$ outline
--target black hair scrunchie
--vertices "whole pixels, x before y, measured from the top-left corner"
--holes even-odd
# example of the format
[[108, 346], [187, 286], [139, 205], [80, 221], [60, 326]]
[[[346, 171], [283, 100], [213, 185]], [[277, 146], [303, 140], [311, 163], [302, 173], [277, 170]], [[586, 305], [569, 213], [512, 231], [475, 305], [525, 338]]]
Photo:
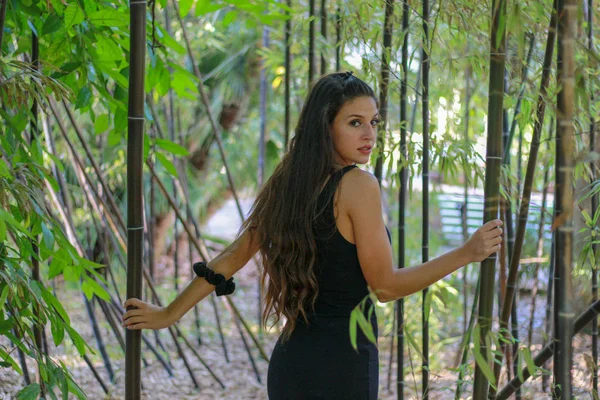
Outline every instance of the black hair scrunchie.
[[216, 292], [217, 296], [228, 295], [235, 291], [235, 285], [233, 277], [225, 281], [225, 277], [221, 274], [215, 273], [212, 269], [208, 268], [206, 262], [198, 262], [193, 265], [194, 271], [198, 277], [204, 277], [208, 283], [216, 286]]

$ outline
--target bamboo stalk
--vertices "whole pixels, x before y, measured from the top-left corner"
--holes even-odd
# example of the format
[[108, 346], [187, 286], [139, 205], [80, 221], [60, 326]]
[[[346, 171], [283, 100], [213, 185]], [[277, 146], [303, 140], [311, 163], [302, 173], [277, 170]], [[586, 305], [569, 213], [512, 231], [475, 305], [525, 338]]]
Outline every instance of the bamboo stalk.
[[[501, 21], [506, 21], [506, 0], [492, 0], [492, 29], [490, 39], [490, 68], [488, 118], [488, 129], [485, 182], [485, 199], [484, 222], [498, 218], [499, 198], [499, 182], [500, 166], [502, 159], [501, 149], [503, 98], [503, 76], [505, 68], [505, 40], [506, 34]], [[486, 340], [491, 329], [494, 298], [494, 294], [496, 254], [493, 254], [481, 263], [481, 282], [479, 303], [478, 322], [480, 329], [480, 343], [476, 343], [485, 362], [489, 363]], [[482, 372], [481, 367], [476, 363], [473, 399], [487, 399], [489, 381]]]
[[323, 42], [323, 46], [321, 48], [321, 55], [320, 74], [325, 75], [327, 71], [327, 60], [325, 56], [327, 49], [326, 45], [327, 41], [327, 17], [326, 0], [321, 0], [320, 12], [321, 34]]
[[[553, 286], [556, 254], [555, 250], [556, 232], [553, 230], [552, 235], [550, 261], [547, 286], [547, 293], [545, 313], [545, 333], [542, 345], [545, 347], [549, 332], [551, 332], [551, 321], [553, 294]], [[548, 389], [548, 374], [542, 374], [542, 389], [545, 393]], [[556, 216], [556, 195], [554, 196], [553, 211], [553, 220]], [[548, 369], [546, 365], [544, 365], [544, 369]]]
[[94, 336], [96, 340], [97, 344], [99, 350], [109, 377], [111, 382], [115, 382], [115, 378], [111, 363], [110, 358], [106, 350], [102, 337], [93, 308], [93, 306], [82, 291], [81, 295], [82, 294], [88, 315], [91, 323]]
[[455, 400], [460, 400], [461, 398], [462, 389], [469, 348], [472, 333], [475, 322], [475, 316], [477, 311], [477, 307], [480, 291], [481, 275], [477, 280], [476, 289], [475, 287], [474, 297], [471, 309], [468, 326], [464, 333], [463, 339], [460, 347], [462, 354], [460, 362], [459, 371], [455, 395]]
[[[408, 174], [407, 126], [408, 122], [407, 118], [408, 84], [408, 55], [409, 21], [410, 11], [408, 0], [402, 0], [402, 32], [403, 36], [402, 55], [402, 72], [400, 96], [400, 150], [403, 158], [400, 169], [399, 211], [398, 232], [398, 268], [402, 268], [406, 267], [406, 261], [405, 257], [406, 249], [406, 217]], [[405, 381], [404, 372], [404, 299], [402, 298], [397, 301], [396, 309], [397, 329], [396, 333], [397, 337], [397, 374], [396, 391], [398, 400], [404, 400], [404, 394]]]
[[6, 15], [7, 4], [9, 0], [0, 0], [0, 56], [2, 56], [2, 50], [1, 52], [2, 46], [2, 42], [5, 23]]
[[[423, 39], [421, 57], [422, 79], [422, 120], [423, 142], [422, 181], [422, 193], [423, 197], [422, 216], [422, 263], [429, 261], [429, 81], [430, 59], [429, 52], [430, 48], [428, 23], [429, 21], [429, 0], [422, 0], [422, 19]], [[428, 305], [428, 287], [422, 291], [422, 353], [423, 357], [422, 362], [422, 390], [423, 400], [429, 400], [429, 323], [428, 318], [429, 312]]]
[[[260, 108], [259, 106], [260, 122], [259, 151], [258, 162], [258, 187], [262, 187], [265, 180], [266, 148], [267, 134], [267, 97], [268, 93], [266, 67], [263, 59], [261, 59], [260, 74]], [[262, 308], [262, 299], [263, 295], [262, 290], [260, 269], [257, 278], [257, 318], [259, 329], [258, 335], [262, 337], [263, 331], [261, 322]], [[264, 50], [269, 48], [269, 27], [264, 25], [263, 29], [262, 44]]]
[[309, 0], [309, 36], [308, 65], [308, 85], [310, 88], [315, 78], [316, 68], [315, 40], [315, 0]]
[[[127, 298], [135, 297], [141, 299], [143, 287], [142, 280], [143, 260], [143, 211], [140, 206], [143, 202], [143, 169], [144, 111], [145, 50], [146, 42], [146, 1], [130, 0], [130, 64], [128, 118], [127, 171]], [[135, 400], [141, 399], [141, 331], [127, 329], [126, 334], [126, 355], [125, 398]]]
[[109, 394], [109, 390], [108, 387], [99, 374], [93, 365], [87, 354], [83, 354], [83, 358], [85, 362], [88, 366], [92, 372], [97, 381], [99, 382], [105, 394]]
[[571, 378], [573, 322], [574, 318], [572, 299], [573, 229], [573, 203], [574, 129], [573, 125], [575, 94], [575, 66], [574, 51], [577, 29], [577, 19], [578, 5], [576, 0], [558, 0], [557, 66], [557, 86], [559, 90], [557, 99], [556, 174], [557, 217], [553, 225], [557, 231], [555, 279], [555, 313], [554, 339], [556, 355], [554, 365], [554, 387], [553, 396], [557, 399], [570, 399], [572, 395]]
[[[600, 312], [600, 300], [596, 300], [574, 321], [572, 336], [578, 333], [597, 317]], [[528, 368], [524, 368], [522, 371], [523, 380], [522, 381], [518, 375], [510, 382], [498, 393], [497, 400], [505, 400], [509, 398], [531, 375], [531, 374]], [[536, 367], [540, 367], [550, 359], [554, 354], [554, 343], [550, 342], [534, 357], [533, 362]], [[571, 397], [562, 397], [566, 399]]]
[[374, 174], [377, 178], [381, 187], [385, 141], [385, 137], [387, 124], [388, 93], [390, 68], [389, 53], [391, 52], [393, 24], [394, 0], [386, 0], [385, 10], [382, 55], [381, 76], [379, 88], [380, 92], [379, 105], [379, 111], [382, 123], [379, 126], [377, 138], [377, 145], [378, 150]]
[[527, 82], [527, 78], [529, 70], [529, 65], [531, 61], [535, 44], [535, 37], [534, 33], [530, 33], [529, 50], [527, 55], [526, 62], [522, 69], [522, 73], [521, 86], [515, 107], [515, 109], [511, 123], [508, 140], [504, 147], [504, 156], [505, 158], [510, 156], [510, 149], [514, 135], [517, 125], [517, 117], [521, 111], [521, 106], [524, 95], [525, 87]]
[[[36, 97], [34, 97], [31, 109], [30, 130], [30, 135], [29, 142], [30, 146], [39, 146], [38, 140], [39, 136], [38, 117], [38, 103]], [[31, 239], [31, 249], [32, 253], [31, 258], [32, 275], [31, 276], [32, 280], [36, 281], [41, 283], [39, 259], [38, 235]], [[31, 36], [32, 56], [32, 67], [35, 71], [39, 71], [40, 67], [39, 58], [39, 42], [36, 32], [32, 30]], [[34, 343], [39, 352], [43, 352], [43, 342], [44, 326], [34, 322], [33, 329]], [[41, 394], [42, 398], [46, 396], [46, 385], [44, 381], [39, 359], [37, 360], [36, 381], [40, 386]], [[33, 312], [40, 313], [36, 305]]]
[[341, 42], [342, 20], [341, 11], [341, 7], [338, 3], [336, 14], [336, 42], [335, 53], [336, 61], [335, 59], [336, 66], [336, 70], [338, 73], [341, 69], [341, 52], [342, 46]]
[[[536, 255], [539, 259], [543, 257], [544, 239], [544, 234], [545, 216], [549, 177], [549, 167], [544, 172], [544, 177], [542, 193], [542, 202], [540, 214], [540, 222], [538, 228], [538, 239], [536, 249]], [[536, 262], [534, 269], [534, 282], [531, 297], [531, 307], [528, 331], [528, 345], [530, 349], [532, 345], [533, 324], [535, 310], [536, 308], [536, 300], [538, 292], [539, 278], [539, 270], [542, 263]], [[548, 152], [550, 152], [550, 137], [547, 143]], [[545, 165], [549, 165], [546, 162]]]
[[[502, 246], [504, 250], [501, 261], [502, 269], [505, 278], [506, 258], [504, 252], [510, 262], [514, 249], [515, 236], [513, 220], [513, 209], [511, 200], [512, 194], [511, 180], [506, 178], [506, 190], [507, 198], [502, 198], [502, 203], [504, 207], [503, 214], [505, 217], [505, 234], [508, 239], [507, 246]], [[507, 348], [507, 378], [511, 380], [511, 372], [510, 365], [512, 360], [513, 371], [516, 375], [518, 367], [518, 352], [519, 344], [517, 304], [517, 299], [512, 303], [511, 314], [511, 334], [514, 341], [512, 352]], [[510, 134], [508, 130], [508, 113], [506, 108], [503, 108], [503, 149], [510, 148]], [[503, 163], [506, 169], [505, 172], [510, 176], [511, 162], [510, 151], [509, 154], [503, 154]], [[508, 72], [505, 68], [504, 75], [504, 93], [507, 94], [508, 90]], [[499, 304], [503, 303], [506, 293], [507, 279], [501, 283], [504, 287], [503, 296], [500, 297]], [[519, 389], [515, 395], [516, 400], [521, 400], [521, 393]], [[520, 180], [517, 186], [517, 198], [520, 191]], [[520, 165], [519, 163], [518, 172], [520, 177]], [[521, 135], [519, 145], [523, 142]], [[515, 287], [515, 297], [517, 291]], [[519, 112], [516, 110], [515, 115]]]
[[[596, 316], [592, 322], [592, 365], [594, 366], [592, 372], [592, 387], [593, 395], [598, 398], [598, 320]], [[592, 266], [592, 302], [598, 298], [598, 274], [596, 261], [600, 248], [599, 244], [594, 242], [592, 245], [592, 251], [594, 263]], [[593, 0], [588, 0], [587, 5], [588, 48], [591, 52], [594, 47], [593, 18], [594, 11], [593, 4]], [[590, 108], [589, 114], [590, 122], [590, 151], [595, 153], [596, 147], [596, 135], [595, 116]], [[594, 216], [599, 206], [600, 200], [598, 193], [594, 193], [592, 197], [592, 206], [591, 215]], [[590, 166], [592, 183], [597, 180], [597, 171], [598, 167], [597, 162], [591, 162]], [[590, 79], [590, 104], [594, 104], [594, 88]]]
[[285, 92], [284, 99], [285, 103], [284, 132], [285, 141], [283, 146], [286, 151], [288, 148], [290, 129], [290, 109], [291, 93], [290, 89], [291, 57], [291, 53], [290, 49], [291, 45], [291, 20], [292, 16], [291, 9], [292, 5], [290, 0], [286, 0], [286, 6], [290, 10], [286, 11], [285, 32], [285, 49], [284, 64], [285, 68], [284, 85]]
[[[539, 149], [541, 132], [543, 125], [546, 104], [545, 100], [550, 74], [552, 56], [554, 48], [554, 44], [556, 17], [555, 9], [553, 9], [549, 27], [548, 36], [545, 52], [543, 70], [540, 87], [534, 124], [534, 130], [530, 148], [529, 157], [524, 185], [522, 198], [519, 208], [519, 214], [514, 245], [511, 257], [507, 287], [507, 292], [501, 308], [500, 325], [500, 333], [507, 339], [506, 331], [507, 331], [509, 316], [512, 310], [512, 305], [515, 292], [518, 275], [518, 268], [523, 246], [533, 183]], [[499, 377], [503, 353], [505, 346], [505, 341], [501, 340], [501, 351], [496, 353], [496, 360], [494, 366], [494, 371], [496, 379]]]

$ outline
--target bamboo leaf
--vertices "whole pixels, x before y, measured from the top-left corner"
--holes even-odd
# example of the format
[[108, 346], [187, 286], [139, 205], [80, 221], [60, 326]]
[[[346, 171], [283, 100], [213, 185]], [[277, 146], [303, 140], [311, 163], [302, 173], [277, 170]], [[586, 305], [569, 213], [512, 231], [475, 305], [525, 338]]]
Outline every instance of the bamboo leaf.
[[189, 12], [193, 5], [194, 1], [195, 0], [179, 0], [179, 10], [180, 16], [181, 18], [185, 18]]
[[17, 400], [36, 400], [40, 394], [41, 392], [40, 385], [36, 383], [33, 383], [25, 387], [17, 393]]
[[357, 351], [357, 313], [361, 313], [359, 312], [361, 311], [356, 308], [352, 310], [350, 317], [349, 331], [351, 344], [353, 348]]
[[476, 325], [473, 331], [473, 344], [472, 348], [475, 359], [478, 366], [491, 385], [495, 385], [495, 377], [493, 372], [489, 364], [486, 360], [482, 355], [480, 351], [480, 345], [481, 341], [480, 334], [480, 329], [479, 325]]
[[[0, 366], [12, 367], [13, 369], [21, 375], [23, 374], [22, 370], [17, 363], [11, 356], [10, 354], [6, 352], [2, 346], [0, 346]], [[13, 343], [18, 346], [20, 343], [20, 341], [13, 341], [14, 336], [8, 331], [5, 335], [10, 338]]]
[[157, 138], [155, 141], [156, 145], [169, 152], [174, 155], [181, 156], [187, 156], [190, 154], [188, 150], [182, 146], [169, 140]]
[[107, 8], [102, 10], [97, 11], [89, 15], [89, 20], [93, 25], [100, 26], [112, 26], [110, 27], [129, 26], [129, 12], [120, 12], [111, 8]]
[[362, 310], [357, 313], [357, 320], [360, 327], [362, 331], [365, 335], [373, 344], [377, 344], [374, 334], [372, 325], [367, 321], [362, 311]]
[[175, 167], [171, 161], [163, 154], [158, 152], [155, 153], [157, 159], [170, 174], [176, 177], [178, 176], [177, 171]]

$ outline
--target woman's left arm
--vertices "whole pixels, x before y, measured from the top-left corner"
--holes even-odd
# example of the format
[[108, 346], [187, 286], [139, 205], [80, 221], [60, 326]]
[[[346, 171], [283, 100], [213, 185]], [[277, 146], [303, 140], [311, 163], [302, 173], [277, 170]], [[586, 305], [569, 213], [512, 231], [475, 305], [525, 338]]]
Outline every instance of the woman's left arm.
[[[136, 307], [123, 314], [123, 325], [129, 329], [159, 329], [167, 327], [178, 321], [195, 305], [215, 290], [215, 286], [208, 283], [205, 278], [195, 277], [181, 293], [166, 307], [158, 307], [135, 298], [128, 299], [124, 305], [126, 309], [131, 306]], [[247, 264], [250, 259], [258, 250], [260, 244], [256, 237], [255, 231], [246, 230], [232, 243], [215, 258], [206, 265], [216, 273], [222, 274], [227, 280]]]

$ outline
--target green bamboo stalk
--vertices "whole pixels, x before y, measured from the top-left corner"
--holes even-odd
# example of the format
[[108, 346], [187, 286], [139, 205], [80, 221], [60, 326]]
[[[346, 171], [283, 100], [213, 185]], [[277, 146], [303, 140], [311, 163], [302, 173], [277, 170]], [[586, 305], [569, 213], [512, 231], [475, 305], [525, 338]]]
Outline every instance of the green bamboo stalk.
[[[492, 0], [492, 29], [490, 39], [490, 68], [488, 118], [488, 129], [485, 184], [485, 208], [483, 218], [485, 222], [498, 218], [500, 196], [499, 191], [499, 184], [500, 166], [502, 159], [502, 148], [501, 144], [503, 119], [502, 115], [503, 107], [503, 76], [505, 68], [505, 42], [506, 0]], [[478, 322], [480, 330], [481, 343], [476, 343], [485, 362], [489, 363], [486, 340], [491, 329], [494, 297], [496, 254], [493, 254], [481, 263], [481, 282], [479, 303]], [[487, 399], [489, 382], [477, 362], [475, 372], [475, 378], [473, 392], [473, 399]]]
[[[592, 385], [593, 395], [598, 396], [598, 319], [595, 317], [592, 324], [592, 364], [595, 368], [592, 372]], [[595, 301], [598, 297], [598, 274], [596, 261], [600, 248], [599, 244], [594, 242], [592, 245], [592, 251], [594, 263], [592, 266], [592, 300]], [[594, 11], [593, 4], [593, 0], [588, 0], [587, 5], [588, 48], [591, 52], [594, 47], [593, 38], [593, 17]], [[591, 108], [589, 112], [590, 124], [590, 152], [595, 152], [596, 146], [595, 139], [596, 134], [595, 117]], [[593, 216], [599, 207], [600, 197], [596, 192], [591, 199], [592, 204], [591, 215]], [[597, 162], [591, 162], [590, 166], [592, 183], [597, 180], [597, 171], [598, 167]], [[592, 82], [590, 79], [590, 100], [589, 105], [594, 104], [594, 90]]]
[[574, 56], [577, 27], [578, 2], [574, 0], [558, 0], [557, 70], [557, 86], [559, 90], [557, 98], [556, 175], [557, 217], [553, 225], [557, 230], [555, 282], [555, 314], [554, 341], [556, 354], [554, 365], [554, 385], [553, 398], [567, 400], [572, 396], [571, 378], [573, 321], [575, 317], [572, 304], [573, 224], [574, 199], [573, 194], [574, 138], [573, 122], [575, 97], [575, 63]]
[[386, 0], [384, 23], [381, 73], [380, 86], [379, 110], [380, 116], [382, 122], [379, 126], [377, 138], [377, 146], [378, 150], [374, 174], [381, 185], [383, 165], [383, 156], [385, 144], [385, 138], [387, 121], [388, 95], [389, 80], [390, 66], [389, 55], [391, 51], [393, 27], [393, 22], [394, 0]]
[[[534, 123], [534, 130], [530, 148], [529, 157], [523, 190], [522, 199], [519, 208], [519, 214], [513, 250], [511, 256], [507, 286], [507, 291], [501, 308], [500, 323], [500, 333], [507, 339], [508, 320], [512, 309], [512, 305], [516, 289], [516, 284], [518, 276], [518, 268], [523, 246], [531, 196], [532, 188], [540, 142], [541, 132], [543, 125], [546, 104], [545, 100], [550, 74], [555, 35], [556, 15], [555, 8], [554, 8], [551, 16], [544, 58], [543, 70]], [[499, 377], [503, 354], [506, 342], [501, 340], [501, 351], [496, 353], [496, 360], [494, 366], [494, 373], [497, 380]]]
[[290, 109], [291, 93], [290, 89], [291, 73], [291, 53], [290, 49], [291, 45], [291, 20], [292, 16], [291, 9], [292, 5], [290, 0], [286, 0], [286, 4], [289, 10], [286, 11], [285, 32], [285, 56], [284, 60], [285, 71], [284, 84], [285, 92], [284, 99], [285, 103], [284, 132], [285, 141], [284, 145], [284, 149], [287, 150], [289, 141], [290, 127]]
[[[600, 312], [600, 300], [596, 300], [574, 321], [573, 328], [572, 337], [578, 333], [597, 317]], [[518, 388], [532, 375], [530, 371], [527, 367], [522, 370], [522, 381], [518, 375], [511, 381], [498, 393], [497, 400], [507, 400], [514, 392]], [[534, 357], [533, 362], [536, 367], [540, 367], [550, 359], [554, 354], [554, 343], [550, 342]], [[562, 397], [566, 399], [571, 397]]]
[[[429, 0], [422, 0], [422, 20], [423, 38], [421, 55], [422, 81], [422, 120], [423, 142], [422, 183], [423, 206], [422, 209], [422, 263], [429, 261], [429, 81], [430, 59], [429, 52], [430, 48], [429, 35]], [[422, 388], [423, 400], [429, 400], [429, 323], [428, 318], [429, 312], [428, 305], [428, 287], [422, 291], [422, 353], [423, 357], [422, 364]]]
[[315, 0], [309, 0], [309, 36], [308, 65], [308, 86], [310, 87], [315, 79], [316, 69], [315, 39], [315, 21], [316, 17], [315, 12]]
[[[406, 263], [405, 255], [406, 251], [406, 218], [408, 174], [407, 123], [408, 125], [407, 115], [408, 71], [409, 21], [410, 11], [408, 0], [402, 0], [402, 31], [403, 35], [402, 56], [402, 72], [400, 98], [400, 148], [402, 156], [400, 171], [398, 239], [398, 268], [406, 268]], [[405, 381], [404, 372], [404, 299], [397, 300], [396, 310], [397, 328], [396, 334], [398, 343], [397, 348], [397, 374], [396, 391], [398, 400], [404, 400], [404, 394]]]
[[327, 41], [327, 13], [326, 0], [321, 0], [320, 11], [321, 34], [323, 42], [321, 49], [321, 55], [320, 74], [325, 75], [327, 71], [327, 60], [325, 56], [327, 49], [326, 45]]

